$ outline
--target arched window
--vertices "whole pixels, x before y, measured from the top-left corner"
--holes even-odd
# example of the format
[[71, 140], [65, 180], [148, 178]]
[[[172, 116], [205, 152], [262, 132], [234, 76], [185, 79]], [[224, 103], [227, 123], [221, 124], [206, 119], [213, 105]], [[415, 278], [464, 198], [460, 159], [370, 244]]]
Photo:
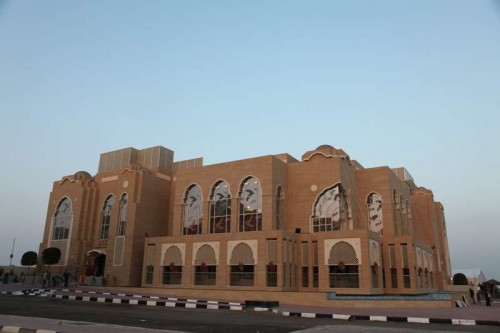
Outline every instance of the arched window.
[[340, 230], [346, 230], [349, 228], [347, 196], [345, 190], [341, 184], [334, 185], [336, 186], [328, 188], [321, 193], [317, 199], [314, 206], [314, 213], [312, 220], [313, 232], [320, 232]]
[[243, 243], [239, 243], [233, 250], [231, 254], [230, 263], [230, 286], [254, 286], [254, 272], [255, 264], [254, 255], [252, 250], [249, 245]]
[[259, 181], [253, 177], [249, 177], [242, 183], [239, 194], [239, 232], [262, 230], [262, 193]]
[[[407, 214], [408, 212], [408, 200], [403, 201], [401, 203], [401, 217], [402, 231], [402, 235], [409, 235], [409, 222], [408, 220], [409, 218]], [[405, 215], [407, 216], [402, 216]]]
[[393, 189], [393, 199], [394, 209], [399, 209], [399, 203], [396, 191], [396, 189]]
[[330, 252], [329, 261], [330, 288], [359, 288], [359, 280], [358, 259], [354, 248], [348, 242], [341, 241], [333, 246]]
[[215, 252], [213, 248], [209, 245], [205, 244], [197, 251], [196, 256], [194, 270], [194, 285], [216, 285], [217, 262]]
[[368, 211], [368, 227], [370, 231], [377, 232], [381, 232], [383, 229], [383, 219], [382, 210], [383, 204], [381, 195], [378, 193], [371, 193], [368, 197], [366, 202]]
[[230, 232], [231, 218], [231, 199], [228, 185], [225, 181], [220, 181], [214, 185], [212, 189], [212, 193], [210, 197], [210, 233], [226, 233]]
[[396, 191], [397, 190], [393, 189], [393, 231], [394, 235], [398, 235], [398, 230], [397, 225], [398, 227], [397, 215], [396, 210], [400, 208], [399, 203], [399, 202]]
[[119, 217], [118, 230], [117, 235], [120, 236], [125, 236], [126, 226], [127, 217], [128, 201], [128, 197], [126, 193], [124, 193], [121, 198], [120, 203], [120, 210]]
[[203, 208], [201, 190], [199, 186], [195, 185], [191, 185], [187, 190], [184, 198], [183, 205], [183, 235], [201, 234], [202, 230], [202, 206]]
[[65, 198], [60, 201], [55, 214], [53, 233], [52, 240], [63, 240], [69, 238], [69, 233], [72, 220], [72, 216], [71, 201], [67, 198]]
[[111, 217], [111, 214], [112, 208], [115, 202], [115, 196], [113, 195], [109, 195], [111, 196], [108, 196], [104, 203], [104, 204], [101, 215], [102, 215], [100, 233], [100, 237], [99, 237], [101, 240], [108, 239], [109, 229]]
[[178, 247], [174, 246], [170, 246], [167, 250], [164, 257], [162, 265], [163, 267], [163, 272], [162, 283], [165, 284], [182, 285], [182, 273], [183, 267], [182, 260], [182, 256], [181, 252]]
[[283, 221], [284, 215], [283, 217], [283, 212], [284, 206], [283, 208], [284, 195], [282, 186], [281, 185], [277, 187], [276, 198], [276, 216], [275, 229], [279, 231], [282, 227]]

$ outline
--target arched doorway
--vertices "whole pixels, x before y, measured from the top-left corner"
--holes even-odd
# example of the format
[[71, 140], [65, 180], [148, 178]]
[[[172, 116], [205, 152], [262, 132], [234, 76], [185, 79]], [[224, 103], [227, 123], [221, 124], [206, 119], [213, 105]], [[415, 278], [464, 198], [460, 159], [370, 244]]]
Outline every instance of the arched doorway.
[[104, 274], [106, 258], [106, 251], [94, 249], [87, 252], [86, 268], [85, 273], [86, 271], [86, 276], [98, 277], [102, 277]]

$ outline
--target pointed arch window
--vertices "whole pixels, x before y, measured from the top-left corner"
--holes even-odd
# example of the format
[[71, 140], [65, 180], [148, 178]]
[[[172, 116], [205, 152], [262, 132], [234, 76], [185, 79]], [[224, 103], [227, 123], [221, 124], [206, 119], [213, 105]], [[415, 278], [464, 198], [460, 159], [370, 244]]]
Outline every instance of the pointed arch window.
[[283, 208], [284, 194], [283, 189], [281, 185], [277, 187], [276, 198], [276, 217], [275, 228], [276, 230], [280, 230], [282, 228], [284, 215], [283, 216], [283, 212], [284, 206]]
[[202, 206], [203, 208], [202, 201], [201, 188], [196, 185], [191, 185], [187, 190], [184, 198], [183, 205], [183, 234], [186, 235], [201, 234], [202, 230]]
[[111, 217], [112, 208], [115, 203], [115, 196], [113, 195], [109, 195], [111, 196], [108, 196], [104, 203], [103, 209], [101, 215], [102, 215], [101, 222], [100, 235], [99, 239], [104, 240], [104, 239], [108, 239], [109, 233], [109, 229]]
[[368, 227], [370, 231], [377, 232], [382, 232], [383, 228], [383, 215], [382, 213], [383, 203], [381, 195], [375, 192], [369, 195], [366, 202], [367, 206], [368, 214]]
[[314, 206], [314, 214], [312, 218], [312, 227], [313, 232], [324, 232], [340, 230], [347, 230], [349, 226], [347, 195], [345, 189], [340, 183], [323, 191], [317, 199]]
[[216, 183], [212, 189], [212, 193], [210, 197], [210, 233], [226, 233], [230, 232], [231, 218], [231, 198], [228, 185], [225, 181], [220, 181]]
[[248, 177], [241, 185], [239, 196], [239, 232], [262, 230], [262, 192], [260, 183], [256, 177]]
[[117, 235], [120, 236], [125, 236], [127, 217], [128, 201], [128, 197], [126, 193], [124, 193], [121, 198], [120, 201], [120, 210], [119, 217], [118, 230]]
[[72, 214], [71, 201], [67, 198], [65, 198], [60, 201], [55, 214], [54, 223], [53, 235], [52, 240], [63, 240], [69, 238], [69, 233], [72, 220]]

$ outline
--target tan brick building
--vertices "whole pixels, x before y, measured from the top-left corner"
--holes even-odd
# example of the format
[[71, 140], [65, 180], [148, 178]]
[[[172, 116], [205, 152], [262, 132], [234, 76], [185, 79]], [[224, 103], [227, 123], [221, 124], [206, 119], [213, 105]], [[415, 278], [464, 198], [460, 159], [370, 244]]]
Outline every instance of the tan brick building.
[[201, 158], [173, 163], [173, 152], [161, 146], [140, 150], [129, 148], [101, 154], [98, 173], [93, 177], [86, 172], [79, 172], [55, 182], [50, 196], [44, 235], [39, 251], [49, 247], [57, 247], [63, 252], [58, 268], [87, 276], [87, 281], [115, 286], [139, 286], [190, 291], [203, 290], [205, 295], [216, 294], [221, 291], [300, 292], [306, 293], [333, 292], [340, 294], [413, 294], [444, 290], [451, 278], [451, 271], [443, 208], [428, 189], [417, 186], [405, 168], [391, 169], [387, 167], [364, 168], [340, 149], [325, 145], [305, 153], [300, 161], [287, 154], [273, 155], [204, 166]]

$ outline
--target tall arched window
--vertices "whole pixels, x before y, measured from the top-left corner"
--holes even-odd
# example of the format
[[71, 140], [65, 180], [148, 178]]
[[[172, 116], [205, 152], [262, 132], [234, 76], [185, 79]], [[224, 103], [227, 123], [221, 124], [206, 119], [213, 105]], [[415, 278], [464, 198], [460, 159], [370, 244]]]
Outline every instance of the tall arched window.
[[239, 194], [239, 232], [262, 230], [262, 193], [260, 183], [255, 177], [249, 177], [242, 183]]
[[382, 210], [383, 204], [381, 195], [378, 193], [371, 193], [368, 197], [366, 202], [368, 211], [368, 227], [370, 231], [377, 232], [381, 232], [383, 229], [383, 219]]
[[119, 217], [118, 230], [117, 235], [120, 236], [125, 236], [126, 226], [127, 217], [128, 201], [128, 197], [126, 193], [124, 193], [121, 198], [120, 203], [120, 212]]
[[396, 210], [399, 209], [399, 202], [396, 191], [397, 190], [393, 189], [393, 231], [394, 235], [398, 235], [398, 230], [397, 225], [398, 227], [397, 215]]
[[111, 214], [112, 208], [115, 202], [115, 195], [111, 195], [106, 198], [103, 208], [102, 213], [102, 215], [100, 233], [100, 237], [99, 237], [101, 240], [108, 239], [109, 229], [111, 217]]
[[187, 190], [184, 198], [183, 205], [183, 235], [201, 234], [202, 230], [202, 212], [203, 206], [202, 201], [201, 188], [196, 185], [191, 185]]
[[71, 201], [67, 198], [63, 198], [60, 202], [57, 208], [55, 215], [53, 233], [52, 240], [63, 240], [69, 238], [69, 233], [72, 220], [72, 216]]
[[276, 216], [275, 229], [279, 231], [282, 227], [284, 215], [283, 217], [283, 211], [284, 207], [283, 206], [284, 194], [282, 186], [281, 185], [277, 187], [276, 198]]
[[314, 206], [314, 213], [312, 220], [313, 232], [319, 232], [341, 230], [347, 230], [349, 227], [348, 208], [346, 191], [340, 183], [323, 191], [317, 199]]
[[228, 185], [225, 181], [220, 181], [214, 185], [210, 199], [210, 233], [226, 233], [230, 232], [231, 218], [231, 199]]

